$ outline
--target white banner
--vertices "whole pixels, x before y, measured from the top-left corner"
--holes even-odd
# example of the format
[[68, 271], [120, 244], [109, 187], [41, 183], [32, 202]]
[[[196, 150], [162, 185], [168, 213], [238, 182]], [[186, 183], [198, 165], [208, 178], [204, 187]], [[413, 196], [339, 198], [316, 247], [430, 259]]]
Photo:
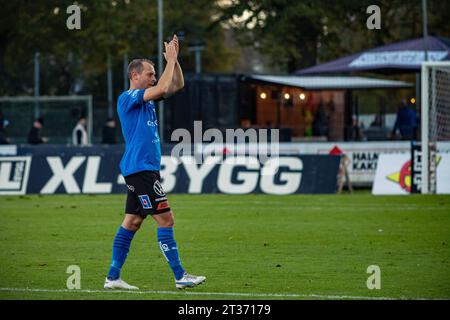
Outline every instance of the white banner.
[[17, 146], [15, 145], [0, 145], [0, 156], [13, 156], [17, 155]]
[[[372, 190], [372, 194], [377, 195], [406, 195], [410, 193], [411, 185], [411, 153], [404, 153], [402, 154], [380, 154], [374, 182]], [[437, 194], [450, 194], [450, 154], [446, 153], [438, 154], [437, 177]]]
[[[378, 52], [366, 53], [362, 54], [356, 59], [352, 61], [349, 65], [351, 67], [358, 67], [380, 65], [411, 65], [420, 66], [425, 59], [425, 51], [406, 51], [398, 51]], [[440, 61], [448, 56], [448, 51], [428, 51], [428, 61]]]
[[[379, 155], [391, 153], [409, 153], [411, 149], [411, 145], [410, 141], [386, 141], [382, 142], [322, 142], [300, 143], [279, 143], [279, 154], [286, 155], [329, 154], [332, 149], [336, 147], [349, 157], [350, 161], [348, 168], [349, 176], [352, 183], [362, 185], [372, 185], [375, 175]], [[211, 154], [212, 150], [217, 153], [224, 151], [228, 154], [234, 154], [239, 155], [247, 153], [251, 154], [257, 152], [261, 145], [254, 144], [230, 146], [226, 145], [213, 144], [204, 144], [201, 149], [201, 145], [196, 145], [196, 153]], [[442, 153], [450, 153], [450, 142], [437, 142], [437, 150]]]

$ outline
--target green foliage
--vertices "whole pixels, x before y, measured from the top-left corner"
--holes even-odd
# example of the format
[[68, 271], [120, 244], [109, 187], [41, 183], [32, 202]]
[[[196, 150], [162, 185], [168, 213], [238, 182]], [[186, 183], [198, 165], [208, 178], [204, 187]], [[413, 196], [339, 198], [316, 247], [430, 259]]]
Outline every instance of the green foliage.
[[[249, 1], [175, 0], [165, 0], [164, 5], [164, 38], [168, 39], [175, 32], [182, 34], [180, 60], [185, 71], [195, 71], [194, 55], [187, 50], [190, 44], [201, 42], [207, 45], [203, 54], [203, 71], [208, 72], [233, 72], [238, 60], [239, 49], [228, 44], [223, 27], [231, 28], [242, 47], [252, 47], [269, 57], [276, 70], [292, 72], [301, 68], [387, 43], [422, 36], [421, 1], [383, 0], [253, 0]], [[66, 29], [67, 7], [73, 4], [72, 0], [16, 0], [3, 2], [0, 17], [0, 95], [31, 94], [33, 90], [33, 56], [38, 50], [41, 54], [42, 72], [41, 94], [71, 94], [76, 81], [84, 83], [86, 92], [103, 95], [107, 55], [111, 56], [116, 72], [121, 68], [122, 54], [127, 53], [130, 58], [145, 57], [157, 60], [157, 1], [139, 0], [78, 0], [82, 9], [81, 30], [70, 30]], [[450, 38], [450, 1], [428, 0], [429, 33]], [[367, 30], [366, 25], [367, 15], [366, 8], [373, 4], [380, 5], [382, 18], [382, 30]], [[240, 22], [236, 23], [236, 17], [242, 17]]]
[[[33, 85], [33, 57], [35, 52], [40, 52], [42, 68], [42, 85], [41, 94], [68, 94], [75, 80], [80, 78], [93, 86], [100, 76], [104, 76], [107, 66], [107, 55], [111, 56], [114, 65], [119, 65], [125, 52], [130, 58], [145, 57], [157, 61], [157, 1], [139, 0], [81, 0], [77, 2], [81, 9], [81, 30], [67, 30], [66, 21], [69, 16], [66, 12], [66, 8], [75, 2], [68, 0], [36, 1], [18, 0], [5, 3], [0, 14], [0, 39], [1, 79], [0, 94], [32, 93]], [[181, 41], [182, 52], [180, 58], [186, 71], [194, 71], [193, 60], [187, 48], [190, 43], [202, 40], [206, 45], [204, 70], [210, 72], [230, 70], [233, 59], [233, 51], [224, 45], [222, 28], [212, 23], [211, 16], [217, 13], [214, 1], [202, 0], [187, 1], [179, 0], [164, 1], [164, 39], [168, 39], [176, 32], [181, 32], [185, 35]]]
[[[293, 72], [301, 68], [388, 43], [422, 36], [422, 24], [421, 1], [381, 0], [345, 0], [341, 1], [329, 0], [300, 0], [296, 1], [282, 0], [259, 0], [243, 1], [235, 0], [230, 6], [223, 8], [220, 20], [233, 28], [242, 45], [250, 44], [259, 51], [270, 56], [273, 64], [286, 72]], [[441, 36], [450, 37], [450, 25], [446, 22], [450, 20], [450, 5], [449, 1], [428, 0], [429, 33]], [[366, 22], [369, 15], [365, 11], [369, 5], [378, 5], [381, 10], [382, 30], [367, 30]], [[244, 17], [240, 24], [232, 21], [237, 17]]]

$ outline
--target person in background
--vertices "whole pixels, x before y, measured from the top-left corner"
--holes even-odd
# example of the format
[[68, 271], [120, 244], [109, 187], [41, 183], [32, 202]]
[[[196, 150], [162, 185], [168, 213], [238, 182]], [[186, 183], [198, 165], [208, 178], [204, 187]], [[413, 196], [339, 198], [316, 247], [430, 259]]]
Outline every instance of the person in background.
[[315, 115], [314, 119], [312, 123], [312, 132], [313, 136], [323, 136], [328, 137], [329, 129], [329, 120], [325, 107], [323, 103], [320, 103], [319, 107]]
[[9, 121], [0, 116], [0, 144], [10, 144], [11, 142], [11, 141], [5, 129], [5, 128], [9, 123]]
[[109, 117], [106, 121], [102, 131], [102, 144], [115, 144], [117, 143], [116, 130], [116, 123], [114, 119]]
[[82, 115], [79, 119], [77, 124], [73, 130], [72, 135], [72, 141], [73, 145], [78, 146], [84, 146], [88, 145], [88, 136], [86, 130], [86, 118]]
[[28, 136], [28, 143], [31, 144], [38, 144], [47, 143], [49, 139], [45, 137], [41, 137], [41, 132], [44, 122], [43, 118], [41, 117], [40, 117], [34, 120], [33, 126], [30, 130]]
[[313, 133], [317, 133], [317, 129], [316, 126], [313, 130], [313, 126], [314, 118], [312, 111], [310, 109], [306, 109], [303, 114], [304, 116], [305, 129], [304, 134], [305, 137], [311, 137], [315, 134]]
[[356, 116], [352, 116], [352, 125], [350, 129], [350, 140], [353, 141], [362, 141], [363, 139], [363, 134], [360, 126], [358, 122], [358, 117]]
[[342, 191], [345, 184], [346, 183], [347, 183], [348, 189], [351, 194], [353, 190], [352, 184], [349, 177], [349, 168], [348, 168], [351, 163], [351, 161], [349, 157], [336, 145], [329, 151], [329, 155], [341, 156], [341, 160], [340, 162], [337, 180], [338, 184], [337, 192], [340, 194]]
[[416, 113], [406, 101], [404, 98], [398, 110], [396, 119], [392, 133], [392, 137], [395, 137], [397, 130], [400, 130], [401, 140], [410, 140], [414, 138], [417, 125], [417, 117]]
[[380, 114], [377, 114], [372, 122], [371, 121], [370, 127], [382, 127], [382, 120]]

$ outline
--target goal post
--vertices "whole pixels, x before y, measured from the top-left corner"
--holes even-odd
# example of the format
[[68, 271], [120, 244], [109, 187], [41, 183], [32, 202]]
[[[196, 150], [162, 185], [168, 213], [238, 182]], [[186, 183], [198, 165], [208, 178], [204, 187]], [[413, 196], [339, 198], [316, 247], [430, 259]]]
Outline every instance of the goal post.
[[437, 141], [450, 141], [450, 61], [445, 62], [426, 62], [422, 63], [421, 78], [421, 137], [422, 159], [422, 185], [421, 190], [423, 194], [436, 193], [437, 167]]

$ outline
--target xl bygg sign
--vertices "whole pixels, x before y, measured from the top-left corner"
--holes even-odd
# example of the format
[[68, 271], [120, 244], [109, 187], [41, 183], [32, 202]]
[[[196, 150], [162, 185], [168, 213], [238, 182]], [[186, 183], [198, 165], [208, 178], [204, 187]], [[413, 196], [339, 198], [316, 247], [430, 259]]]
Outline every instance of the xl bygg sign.
[[[163, 186], [166, 192], [179, 193], [218, 193], [237, 194], [260, 193], [274, 194], [317, 193], [334, 193], [336, 189], [336, 180], [340, 157], [323, 155], [287, 156], [271, 157], [263, 163], [256, 157], [249, 156], [209, 157], [201, 164], [196, 164], [192, 156], [185, 156], [178, 159], [166, 155], [162, 157], [161, 177]], [[78, 194], [93, 194], [126, 193], [126, 186], [119, 170], [121, 148], [94, 148], [63, 148], [44, 150], [30, 154], [30, 150], [22, 151], [27, 155], [0, 157], [0, 194], [55, 194], [59, 193]], [[269, 167], [273, 170], [273, 174], [263, 174]]]

